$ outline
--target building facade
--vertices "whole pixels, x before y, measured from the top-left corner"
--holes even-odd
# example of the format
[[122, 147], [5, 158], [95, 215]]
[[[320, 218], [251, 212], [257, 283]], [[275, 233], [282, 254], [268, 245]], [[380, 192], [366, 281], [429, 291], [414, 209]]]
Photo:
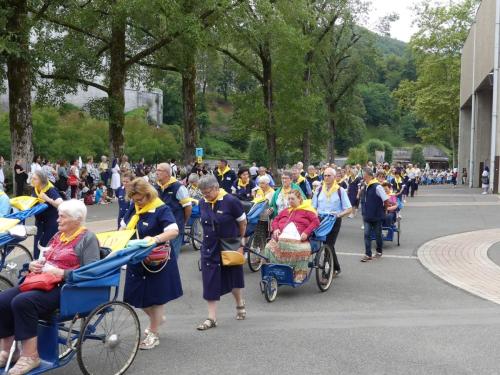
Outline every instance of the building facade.
[[459, 143], [458, 158], [459, 172], [467, 171], [469, 187], [481, 187], [481, 175], [486, 166], [490, 169], [490, 190], [498, 194], [499, 182], [500, 138], [500, 128], [498, 112], [500, 111], [499, 94], [499, 62], [500, 28], [500, 0], [483, 0], [480, 5], [474, 22], [462, 50], [461, 63]]

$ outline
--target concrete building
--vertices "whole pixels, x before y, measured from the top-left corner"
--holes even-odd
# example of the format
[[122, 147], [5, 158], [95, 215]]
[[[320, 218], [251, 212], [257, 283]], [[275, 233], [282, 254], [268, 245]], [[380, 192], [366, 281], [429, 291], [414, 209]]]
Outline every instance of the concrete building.
[[[449, 168], [449, 158], [447, 154], [437, 146], [430, 145], [423, 147], [423, 155], [426, 162], [431, 169], [444, 169]], [[400, 163], [404, 165], [411, 163], [411, 159], [412, 149], [407, 147], [402, 147], [398, 148], [394, 148], [393, 153], [393, 163]], [[418, 167], [424, 168], [426, 166], [424, 165]]]
[[[163, 92], [158, 89], [153, 89], [149, 91], [145, 89], [127, 88], [125, 90], [125, 112], [140, 108], [146, 107], [148, 110], [148, 119], [157, 124], [161, 124], [163, 121]], [[65, 96], [65, 101], [81, 108], [91, 100], [96, 99], [104, 98], [108, 95], [106, 93], [93, 87], [89, 86], [86, 91], [80, 88], [76, 94], [69, 94]], [[8, 111], [8, 91], [4, 94], [0, 95], [0, 111]], [[36, 95], [33, 92], [33, 97]]]
[[500, 127], [498, 113], [500, 109], [498, 92], [499, 88], [499, 54], [500, 32], [500, 0], [483, 0], [480, 5], [474, 22], [462, 50], [461, 65], [459, 141], [458, 160], [459, 172], [467, 169], [469, 186], [474, 187], [481, 187], [481, 173], [487, 165], [490, 170], [490, 188], [494, 193], [498, 193], [499, 184], [500, 136]]

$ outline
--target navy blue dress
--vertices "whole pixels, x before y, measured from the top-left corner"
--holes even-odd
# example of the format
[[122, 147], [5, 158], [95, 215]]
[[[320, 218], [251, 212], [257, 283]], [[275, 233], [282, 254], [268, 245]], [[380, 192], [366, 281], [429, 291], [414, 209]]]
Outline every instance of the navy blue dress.
[[232, 238], [240, 236], [239, 226], [236, 220], [244, 214], [243, 206], [237, 198], [228, 194], [223, 197], [223, 199], [216, 202], [213, 208], [211, 204], [206, 202], [204, 199], [200, 200], [201, 220], [203, 228], [204, 237], [201, 252], [201, 263], [203, 287], [203, 298], [208, 301], [220, 300], [221, 296], [230, 292], [235, 288], [244, 288], [244, 279], [243, 266], [222, 266], [221, 261], [219, 238]]
[[[57, 233], [58, 229], [57, 218], [58, 220], [58, 209], [55, 207], [47, 203], [48, 207], [45, 211], [35, 216], [35, 224], [37, 228], [37, 233], [34, 238], [34, 256], [36, 260], [40, 252], [38, 247], [38, 243], [42, 246], [46, 246], [52, 237]], [[54, 186], [44, 193], [50, 198], [54, 200], [61, 198], [61, 197], [58, 191]], [[34, 191], [32, 194], [33, 197], [38, 197]]]
[[[170, 301], [180, 297], [183, 293], [179, 271], [174, 252], [171, 251], [170, 259], [162, 270], [157, 273], [153, 273], [146, 270], [141, 263], [127, 266], [126, 282], [124, 296], [125, 301], [137, 308], [143, 308], [155, 305], [162, 305]], [[175, 223], [175, 219], [170, 208], [166, 205], [162, 205], [154, 210], [141, 215], [136, 228], [140, 239], [149, 236], [153, 237], [162, 233], [167, 226]], [[125, 215], [124, 219], [125, 223], [129, 222], [131, 218], [135, 213], [135, 206], [132, 205]], [[147, 267], [154, 271], [162, 267], [161, 265], [156, 267]]]

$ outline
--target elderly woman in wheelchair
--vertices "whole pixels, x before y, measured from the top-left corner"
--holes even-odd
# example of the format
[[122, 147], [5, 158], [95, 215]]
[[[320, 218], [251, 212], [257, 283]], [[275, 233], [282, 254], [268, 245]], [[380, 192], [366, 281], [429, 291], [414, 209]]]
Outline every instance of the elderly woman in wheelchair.
[[[76, 269], [99, 259], [99, 246], [96, 236], [84, 227], [87, 211], [83, 202], [76, 200], [70, 200], [60, 204], [58, 208], [58, 231], [51, 240], [39, 259], [29, 263], [29, 274], [21, 285], [4, 291], [0, 295], [0, 368], [5, 367], [14, 341], [21, 342], [21, 351], [16, 348], [11, 362], [16, 364], [9, 372], [10, 375], [26, 374], [40, 365], [40, 360], [37, 348], [37, 332], [38, 320], [42, 317], [52, 313], [59, 308], [61, 286], [72, 271]], [[34, 282], [35, 278], [44, 283], [43, 290]]]

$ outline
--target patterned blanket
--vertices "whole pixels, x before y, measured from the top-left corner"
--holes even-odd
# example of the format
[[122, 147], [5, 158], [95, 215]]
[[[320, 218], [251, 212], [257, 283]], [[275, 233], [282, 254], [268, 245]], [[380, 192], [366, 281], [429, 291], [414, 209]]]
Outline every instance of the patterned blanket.
[[303, 242], [299, 240], [285, 239], [280, 239], [276, 241], [272, 238], [267, 244], [265, 248], [264, 255], [269, 258], [270, 263], [279, 264], [285, 264], [294, 268], [294, 282], [301, 282], [306, 278], [309, 271], [308, 263], [311, 255], [311, 247], [308, 241]]

